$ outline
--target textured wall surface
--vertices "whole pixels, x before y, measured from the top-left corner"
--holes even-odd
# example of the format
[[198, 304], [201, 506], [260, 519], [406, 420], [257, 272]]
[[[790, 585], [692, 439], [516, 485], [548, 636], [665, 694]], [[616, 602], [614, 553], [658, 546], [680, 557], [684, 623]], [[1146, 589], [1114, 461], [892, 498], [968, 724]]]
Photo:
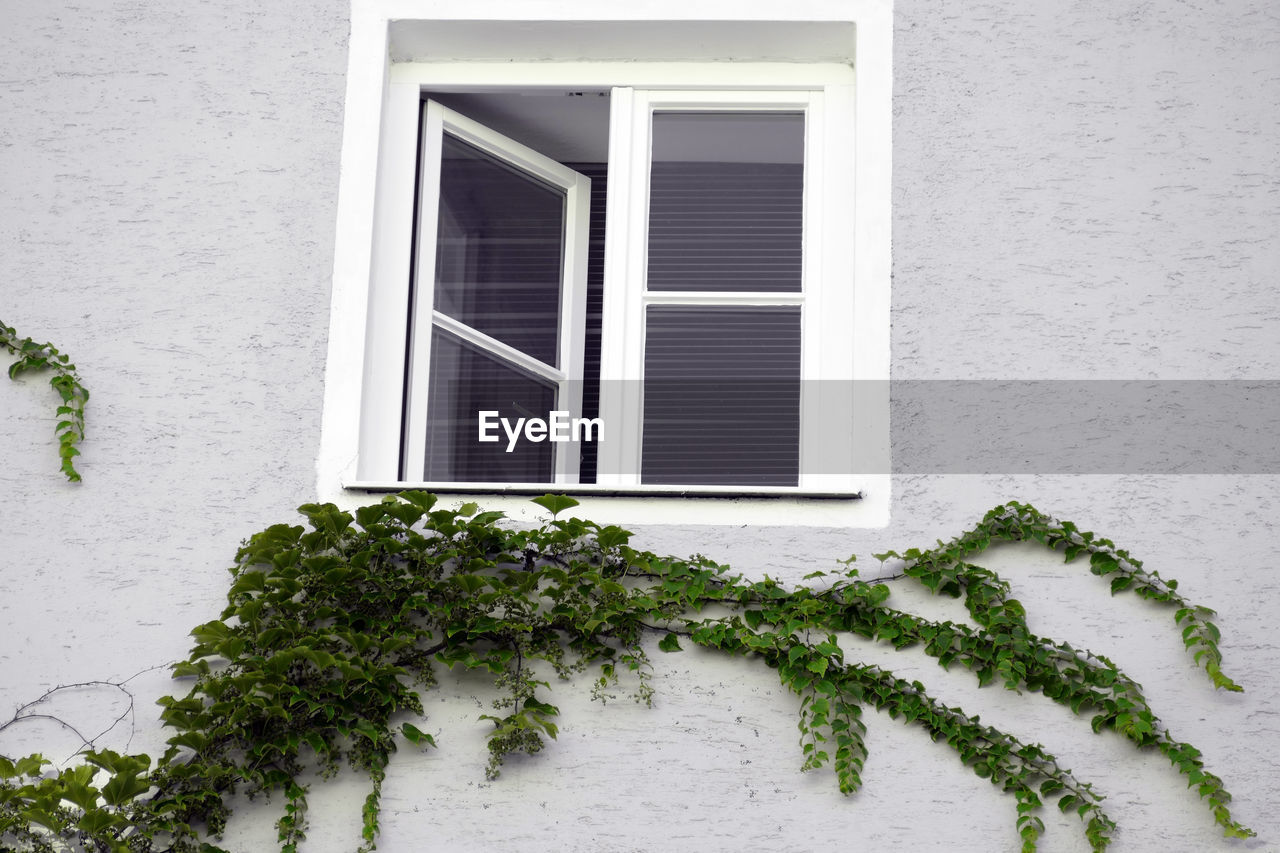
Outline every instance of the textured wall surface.
[[[80, 486], [60, 482], [52, 438], [52, 394], [38, 377], [0, 388], [0, 717], [54, 685], [132, 675], [184, 655], [188, 629], [219, 610], [229, 559], [241, 537], [283, 519], [314, 490], [345, 67], [346, 3], [323, 0], [300, 14], [246, 2], [0, 3], [0, 319], [73, 354], [92, 393]], [[1267, 0], [1208, 2], [945, 3], [898, 0], [895, 50], [894, 375], [900, 378], [1277, 378], [1280, 374], [1280, 16]], [[1227, 670], [1248, 692], [1216, 695], [1182, 652], [1170, 615], [1118, 597], [1080, 569], [1020, 547], [995, 551], [986, 563], [1011, 578], [1036, 630], [1109, 655], [1137, 679], [1174, 734], [1199, 746], [1236, 796], [1236, 815], [1261, 833], [1253, 843], [1224, 844], [1196, 799], [1161, 759], [1138, 753], [1042, 698], [984, 689], [922, 657], [850, 642], [850, 650], [924, 682], [943, 699], [1047, 747], [1106, 794], [1121, 828], [1114, 850], [1280, 850], [1277, 642], [1280, 476], [924, 476], [896, 477], [892, 526], [873, 531], [671, 527], [638, 530], [639, 545], [672, 553], [703, 552], [747, 572], [794, 581], [849, 554], [928, 544], [959, 532], [995, 503], [1018, 498], [1110, 537], [1219, 612]], [[655, 708], [590, 705], [585, 684], [557, 686], [562, 735], [540, 756], [509, 761], [500, 782], [484, 782], [483, 685], [449, 679], [425, 703], [440, 750], [398, 755], [385, 790], [384, 851], [549, 850], [1016, 850], [1013, 804], [919, 732], [871, 712], [865, 790], [845, 799], [825, 772], [800, 775], [794, 699], [761, 664], [655, 650]], [[315, 791], [310, 853], [353, 849], [362, 785], [351, 779]], [[153, 699], [170, 688], [161, 671], [136, 678], [136, 727], [113, 730], [102, 745], [156, 751]], [[49, 708], [82, 726], [103, 728], [124, 708], [119, 693], [84, 689]], [[78, 744], [64, 732], [34, 723], [0, 732], [0, 752], [69, 755]], [[247, 853], [271, 848], [270, 808], [233, 822], [226, 846]], [[1086, 850], [1075, 823], [1048, 813], [1044, 851]], [[963, 619], [960, 608], [901, 590], [899, 606]]]
[[[0, 556], [0, 712], [59, 684], [126, 676], [173, 659], [189, 642], [186, 631], [209, 618], [225, 588], [225, 564], [243, 537], [313, 494], [326, 333], [348, 21], [345, 1], [310, 4], [305, 16], [251, 2], [111, 2], [31, 4], [2, 0], [0, 15], [0, 316], [22, 334], [53, 341], [74, 358], [91, 393], [79, 486], [59, 479], [51, 416], [57, 399], [40, 376], [0, 385]], [[153, 698], [168, 687], [159, 672], [139, 679], [139, 722], [156, 742]], [[81, 701], [100, 715], [114, 707], [111, 695], [88, 692]]]

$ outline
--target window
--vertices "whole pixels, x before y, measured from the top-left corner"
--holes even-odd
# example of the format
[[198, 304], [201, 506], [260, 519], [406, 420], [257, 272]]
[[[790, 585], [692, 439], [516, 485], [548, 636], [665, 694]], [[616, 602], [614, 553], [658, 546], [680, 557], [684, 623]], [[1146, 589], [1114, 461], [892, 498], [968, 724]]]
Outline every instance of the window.
[[[887, 399], [870, 402], [857, 380], [887, 380], [887, 216], [874, 220], [876, 194], [887, 202], [887, 127], [868, 135], [860, 124], [877, 103], [862, 96], [875, 62], [849, 66], [863, 33], [857, 22], [779, 21], [705, 25], [709, 22], [527, 22], [507, 32], [507, 22], [380, 20], [392, 48], [378, 108], [376, 144], [363, 150], [377, 177], [360, 189], [371, 224], [367, 284], [343, 288], [341, 221], [321, 463], [321, 488], [373, 489], [423, 484], [444, 492], [530, 492], [556, 488], [604, 497], [630, 515], [638, 505], [707, 509], [670, 496], [753, 495], [775, 499], [769, 506], [812, 510], [802, 523], [845, 523], [887, 468], [864, 462], [884, 450]], [[650, 59], [643, 51], [722, 52], [775, 50], [778, 43], [800, 57], [792, 62]], [[421, 61], [433, 50], [506, 51], [511, 60]], [[545, 61], [561, 51], [580, 60], [584, 34], [602, 57], [585, 61]], [[546, 30], [547, 42], [529, 46], [530, 28]], [[358, 368], [340, 360], [359, 341]], [[360, 33], [353, 20], [353, 77]], [[655, 27], [684, 37], [657, 39]], [[859, 171], [880, 158], [880, 173]]]
[[[500, 122], [502, 133], [428, 97], [423, 106], [411, 316], [400, 476], [406, 482], [705, 487], [799, 487], [801, 444], [820, 441], [820, 431], [802, 429], [803, 339], [817, 321], [822, 279], [812, 274], [822, 189], [808, 181], [822, 170], [822, 91], [645, 90], [617, 87], [606, 93], [550, 90], [435, 94]], [[589, 135], [592, 122], [612, 128], [607, 151], [555, 140], [555, 134]], [[512, 137], [556, 148], [558, 156], [586, 153], [602, 162], [566, 165]], [[820, 357], [839, 361], [846, 353], [837, 338]], [[591, 233], [604, 245], [591, 256]], [[588, 332], [587, 295], [595, 307]]]

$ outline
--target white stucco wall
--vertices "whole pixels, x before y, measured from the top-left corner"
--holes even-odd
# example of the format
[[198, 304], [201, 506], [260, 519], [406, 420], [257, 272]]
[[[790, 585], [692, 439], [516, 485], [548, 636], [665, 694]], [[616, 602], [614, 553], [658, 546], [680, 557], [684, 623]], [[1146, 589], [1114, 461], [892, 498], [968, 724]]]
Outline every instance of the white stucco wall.
[[[237, 542], [314, 496], [346, 60], [347, 4], [326, 0], [301, 12], [246, 2], [5, 3], [0, 18], [0, 319], [69, 350], [92, 391], [80, 486], [59, 480], [52, 438], [52, 394], [38, 377], [0, 388], [0, 716], [58, 684], [127, 676], [185, 655], [188, 630], [217, 612]], [[895, 13], [893, 370], [895, 378], [1275, 378], [1280, 372], [1280, 163], [1280, 18], [1265, 0], [1216, 2], [939, 3], [899, 0]], [[857, 647], [939, 695], [1048, 748], [1107, 794], [1123, 850], [1280, 850], [1277, 644], [1272, 635], [1280, 600], [1271, 567], [1280, 544], [1278, 475], [1168, 476], [897, 476], [890, 527], [882, 530], [669, 527], [637, 529], [639, 544], [664, 552], [704, 552], [745, 571], [794, 581], [839, 557], [931, 543], [960, 531], [998, 501], [1021, 499], [1111, 537], [1219, 613], [1227, 671], [1247, 688], [1243, 695], [1214, 694], [1181, 650], [1170, 617], [1125, 598], [1113, 599], [1081, 569], [1009, 547], [987, 563], [1008, 574], [1036, 629], [1112, 656], [1136, 678], [1175, 734], [1197, 745], [1236, 796], [1235, 815], [1261, 834], [1253, 843], [1224, 844], [1203, 808], [1162, 760], [1137, 753], [1041, 698], [983, 689], [921, 657]], [[1012, 803], [921, 734], [871, 712], [865, 791], [844, 799], [827, 773], [800, 774], [794, 701], [759, 664], [656, 651], [655, 708], [588, 704], [586, 686], [557, 686], [562, 736], [537, 758], [509, 761], [500, 782], [485, 783], [479, 686], [448, 681], [425, 701], [440, 750], [398, 756], [386, 788], [383, 850], [438, 850], [1017, 850]], [[352, 850], [362, 788], [356, 779], [315, 794], [310, 852]], [[135, 679], [136, 731], [114, 730], [102, 745], [158, 751], [153, 699], [172, 688], [159, 671]], [[68, 755], [77, 744], [35, 723], [0, 733], [0, 752]], [[118, 714], [117, 695], [85, 690], [55, 708], [86, 727]], [[251, 810], [228, 834], [231, 850], [270, 850], [272, 813]], [[1044, 851], [1085, 850], [1077, 826], [1048, 812]], [[902, 605], [961, 617], [959, 609], [901, 592]]]

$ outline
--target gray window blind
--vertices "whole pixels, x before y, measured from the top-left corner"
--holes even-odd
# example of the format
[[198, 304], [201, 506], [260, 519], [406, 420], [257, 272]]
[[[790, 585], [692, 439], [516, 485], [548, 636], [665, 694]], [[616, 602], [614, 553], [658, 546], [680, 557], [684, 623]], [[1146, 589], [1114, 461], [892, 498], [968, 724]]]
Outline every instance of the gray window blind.
[[[797, 305], [658, 305], [646, 308], [644, 406], [641, 477], [645, 484], [696, 485], [789, 486], [798, 485], [801, 310]], [[659, 112], [654, 114], [650, 179], [647, 287], [650, 292], [699, 291], [721, 293], [800, 292], [802, 284], [804, 114], [775, 112]]]
[[645, 484], [775, 486], [797, 486], [799, 465], [800, 309], [795, 306], [652, 306], [647, 309], [642, 460], [642, 480]]
[[648, 262], [648, 288], [652, 291], [710, 291], [721, 292], [800, 291], [801, 281], [804, 115], [791, 113], [739, 113], [659, 112], [653, 116], [653, 152], [650, 179]]
[[[586, 319], [582, 405], [584, 418], [592, 419], [599, 416], [601, 358], [606, 195], [608, 173], [606, 163], [568, 163], [569, 167], [591, 179], [591, 188], [587, 267]], [[594, 442], [583, 442], [579, 444], [580, 459], [579, 482], [592, 485], [597, 479], [598, 445]]]

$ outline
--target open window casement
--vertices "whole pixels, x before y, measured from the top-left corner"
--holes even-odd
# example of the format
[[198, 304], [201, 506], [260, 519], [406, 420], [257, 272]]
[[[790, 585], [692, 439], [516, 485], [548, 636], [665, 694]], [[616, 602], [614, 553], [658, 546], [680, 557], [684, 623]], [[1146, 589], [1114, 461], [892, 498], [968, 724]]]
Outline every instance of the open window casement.
[[406, 377], [402, 478], [409, 482], [464, 483], [578, 483], [579, 459], [576, 443], [479, 440], [478, 417], [493, 412], [510, 422], [564, 411], [571, 418], [581, 417], [584, 347], [589, 179], [522, 144], [429, 100], [423, 107], [418, 232]]

